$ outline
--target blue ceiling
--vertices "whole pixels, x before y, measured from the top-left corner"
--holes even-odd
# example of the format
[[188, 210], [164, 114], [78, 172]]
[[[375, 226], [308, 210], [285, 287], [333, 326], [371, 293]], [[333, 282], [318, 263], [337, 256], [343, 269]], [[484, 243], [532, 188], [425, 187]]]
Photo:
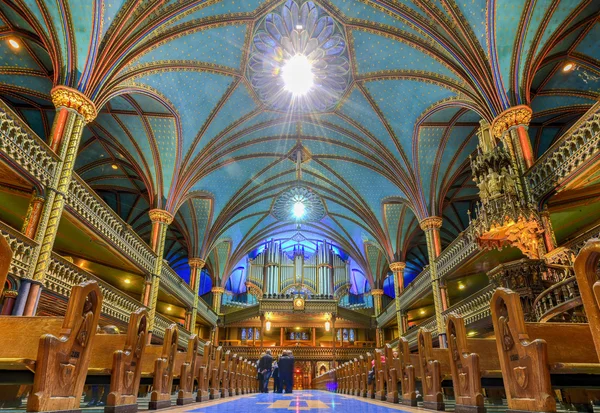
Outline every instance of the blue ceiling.
[[[17, 0], [0, 4], [0, 93], [43, 139], [49, 135], [55, 113], [48, 97], [52, 85], [63, 84], [79, 89], [97, 104], [101, 114], [86, 127], [75, 169], [128, 222], [145, 238], [149, 235], [148, 209], [165, 208], [177, 216], [169, 234], [166, 256], [178, 270], [187, 271], [186, 256], [209, 258], [211, 274], [222, 286], [244, 256], [267, 238], [281, 238], [296, 231], [293, 224], [276, 221], [269, 212], [276, 195], [298, 182], [290, 152], [299, 147], [311, 156], [302, 166], [302, 185], [308, 186], [323, 198], [328, 214], [322, 221], [302, 226], [308, 238], [329, 239], [346, 251], [373, 285], [382, 286], [389, 261], [406, 260], [408, 277], [416, 275], [428, 261], [419, 220], [432, 215], [443, 216], [442, 241], [446, 246], [467, 224], [467, 212], [476, 196], [467, 161], [476, 144], [476, 130], [481, 117], [491, 121], [500, 111], [517, 104], [529, 104], [535, 112], [529, 134], [538, 157], [600, 96], [600, 41], [599, 4], [591, 0], [548, 1], [501, 0], [495, 1], [323, 0], [301, 7], [306, 1], [188, 0], [138, 3], [132, 0]], [[324, 80], [317, 91], [336, 90], [329, 106], [292, 105], [287, 109], [265, 102], [247, 70], [258, 36], [273, 49], [291, 47], [283, 37], [298, 41], [289, 26], [281, 38], [267, 26], [279, 17], [316, 29], [312, 46], [329, 64], [318, 69], [345, 84], [333, 85]], [[312, 23], [302, 10], [317, 10], [324, 23]], [[566, 73], [561, 69], [567, 60], [576, 63], [576, 70]], [[22, 46], [15, 51], [6, 40], [17, 39]]]

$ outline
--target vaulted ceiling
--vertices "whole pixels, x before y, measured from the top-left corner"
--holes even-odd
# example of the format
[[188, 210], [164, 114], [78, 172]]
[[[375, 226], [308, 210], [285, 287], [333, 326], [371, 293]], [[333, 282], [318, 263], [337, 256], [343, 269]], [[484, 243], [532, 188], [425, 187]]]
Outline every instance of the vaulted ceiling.
[[[380, 288], [388, 266], [377, 263], [406, 260], [408, 277], [417, 273], [427, 262], [425, 240], [417, 222], [430, 215], [443, 215], [442, 242], [445, 246], [468, 225], [467, 212], [476, 196], [467, 159], [476, 147], [476, 132], [480, 118], [490, 121], [506, 108], [519, 104], [529, 104], [535, 113], [529, 132], [536, 154], [541, 155], [561, 133], [598, 98], [600, 87], [600, 31], [598, 2], [591, 0], [476, 0], [465, 2], [450, 0], [314, 0], [220, 0], [136, 1], [120, 0], [3, 0], [0, 4], [0, 93], [41, 137], [48, 137], [55, 112], [48, 96], [53, 85], [64, 84], [84, 92], [101, 109], [97, 118], [86, 127], [75, 169], [142, 236], [149, 236], [148, 209], [163, 208], [177, 216], [170, 228], [165, 256], [177, 270], [186, 271], [188, 256], [209, 257], [213, 275], [221, 285], [242, 258], [259, 243], [270, 237], [282, 238], [296, 234], [295, 223], [277, 221], [270, 211], [275, 198], [283, 191], [298, 184], [293, 152], [299, 148], [307, 155], [300, 182], [322, 197], [328, 214], [321, 221], [304, 224], [301, 231], [309, 238], [326, 238], [338, 244], [361, 267], [372, 285]], [[277, 73], [268, 81], [274, 54], [290, 49], [315, 53], [315, 67], [323, 75], [314, 95], [303, 104], [294, 104], [284, 95], [277, 95]], [[561, 71], [566, 61], [575, 63], [575, 71]], [[293, 34], [300, 22], [307, 35]], [[7, 39], [16, 39], [22, 47], [13, 49]]]

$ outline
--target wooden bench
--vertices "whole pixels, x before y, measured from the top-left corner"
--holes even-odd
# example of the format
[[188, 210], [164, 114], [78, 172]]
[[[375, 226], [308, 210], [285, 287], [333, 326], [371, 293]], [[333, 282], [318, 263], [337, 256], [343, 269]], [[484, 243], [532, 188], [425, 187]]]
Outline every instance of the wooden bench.
[[88, 372], [88, 381], [92, 376], [96, 379], [100, 376], [106, 377], [110, 384], [110, 392], [104, 409], [106, 413], [134, 413], [138, 411], [137, 398], [140, 385], [142, 366], [141, 362], [146, 346], [148, 331], [147, 313], [145, 309], [140, 309], [131, 314], [126, 334], [97, 334], [93, 345]]
[[196, 400], [198, 402], [202, 402], [210, 400], [209, 384], [210, 376], [212, 369], [212, 351], [213, 347], [211, 341], [204, 343], [202, 360], [200, 362], [198, 372], [198, 390]]
[[399, 399], [398, 388], [398, 384], [400, 371], [398, 368], [398, 358], [394, 356], [393, 350], [390, 344], [386, 344], [385, 348], [384, 348], [386, 360], [386, 364], [385, 366], [387, 371], [386, 375], [387, 379], [387, 388], [386, 401], [392, 403], [398, 403]]
[[199, 338], [194, 334], [189, 338], [187, 352], [185, 353], [185, 360], [181, 366], [179, 378], [179, 388], [178, 397], [176, 403], [178, 405], [186, 405], [194, 402], [193, 391], [199, 369], [199, 353], [201, 346]]
[[597, 270], [600, 263], [600, 240], [593, 239], [588, 241], [580, 251], [575, 260], [574, 264], [574, 268], [578, 286], [585, 311], [594, 342], [596, 353], [600, 359], [600, 281], [598, 277]]
[[387, 376], [388, 372], [384, 354], [381, 349], [376, 349], [375, 352], [375, 399], [385, 401], [387, 394], [386, 395]]
[[231, 358], [230, 367], [231, 371], [230, 373], [229, 382], [230, 396], [240, 395], [241, 393], [239, 386], [241, 376], [240, 369], [241, 369], [240, 358], [238, 358], [237, 354], [233, 354]]
[[416, 391], [416, 368], [412, 361], [408, 342], [405, 337], [400, 337], [398, 345], [398, 352], [399, 354], [396, 363], [396, 369], [398, 373], [398, 377], [401, 384], [402, 400], [402, 404], [413, 407], [417, 406]]
[[507, 289], [498, 288], [492, 297], [491, 308], [495, 337], [479, 339], [467, 337], [463, 319], [457, 315], [451, 315], [447, 322], [451, 370], [456, 399], [456, 412], [484, 412], [482, 389], [482, 379], [501, 379], [506, 393], [509, 409], [513, 411], [556, 412], [556, 405], [553, 388], [565, 389], [571, 401], [576, 405], [590, 409], [589, 397], [583, 389], [592, 389], [600, 387], [600, 366], [596, 352], [590, 350], [594, 348], [593, 338], [588, 324], [560, 323], [525, 323], [519, 294]]
[[361, 397], [366, 397], [367, 389], [367, 373], [368, 375], [367, 363], [364, 356], [360, 355], [358, 359], [357, 377], [358, 383], [357, 389], [355, 395]]
[[223, 348], [220, 346], [215, 349], [213, 356], [209, 384], [209, 391], [210, 399], [219, 399], [221, 396], [220, 387], [221, 389], [221, 379], [223, 371], [223, 365], [221, 364]]
[[231, 370], [231, 353], [228, 349], [224, 355], [221, 364], [220, 385], [219, 390], [222, 398], [230, 397], [229, 390], [229, 377], [231, 373], [230, 368]]
[[423, 391], [423, 406], [428, 409], [435, 410], [445, 410], [442, 388], [442, 381], [444, 377], [451, 377], [451, 371], [449, 363], [449, 353], [447, 348], [433, 348], [432, 341], [432, 335], [430, 331], [421, 328], [418, 332], [417, 343], [420, 374]]
[[10, 380], [21, 381], [13, 384], [23, 384], [33, 381], [33, 388], [27, 403], [27, 411], [35, 412], [50, 411], [80, 411], [80, 403], [93, 347], [102, 303], [102, 295], [96, 281], [87, 281], [72, 288], [66, 311], [65, 317], [22, 317], [0, 316], [0, 331], [2, 331], [2, 346], [0, 346], [0, 370], [4, 370]]

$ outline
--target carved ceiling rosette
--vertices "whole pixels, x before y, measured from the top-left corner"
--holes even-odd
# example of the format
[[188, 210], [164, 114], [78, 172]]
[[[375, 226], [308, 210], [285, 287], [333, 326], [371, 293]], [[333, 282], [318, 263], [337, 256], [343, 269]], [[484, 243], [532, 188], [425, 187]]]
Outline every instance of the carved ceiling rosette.
[[[285, 111], [291, 108], [301, 111], [325, 111], [331, 109], [339, 100], [351, 82], [351, 74], [346, 39], [342, 27], [322, 9], [311, 1], [288, 0], [260, 21], [253, 36], [252, 49], [248, 67], [248, 77], [263, 102], [274, 109]], [[305, 56], [309, 61], [314, 77], [313, 87], [304, 95], [296, 96], [285, 89], [282, 70], [287, 61], [297, 55]]]
[[[299, 186], [288, 189], [279, 195], [274, 202], [271, 212], [274, 217], [280, 221], [311, 222], [320, 221], [326, 214], [325, 206], [319, 195], [306, 187]], [[303, 203], [305, 210], [304, 216], [300, 219], [293, 216], [293, 206], [298, 202]]]

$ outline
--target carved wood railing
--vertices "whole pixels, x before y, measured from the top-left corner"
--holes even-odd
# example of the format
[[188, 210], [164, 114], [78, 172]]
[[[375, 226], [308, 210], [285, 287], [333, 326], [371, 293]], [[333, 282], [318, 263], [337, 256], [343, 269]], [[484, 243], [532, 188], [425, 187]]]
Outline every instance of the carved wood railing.
[[[333, 348], [329, 347], [287, 347], [276, 346], [272, 347], [268, 347], [272, 352], [273, 357], [277, 357], [285, 350], [291, 350], [295, 359], [300, 360], [324, 361], [333, 360]], [[336, 360], [340, 361], [354, 359], [366, 354], [368, 352], [373, 352], [375, 348], [355, 347], [335, 348]], [[252, 360], [258, 360], [263, 350], [258, 347], [236, 346], [227, 346], [223, 349], [229, 351], [233, 354]]]
[[533, 194], [537, 200], [574, 175], [575, 171], [595, 158], [600, 154], [600, 101], [594, 105], [565, 133], [541, 156], [526, 174]]
[[476, 242], [468, 235], [470, 228], [468, 228], [457, 236], [441, 253], [436, 260], [438, 277], [442, 278], [451, 274], [453, 270], [459, 267], [462, 263], [476, 255], [479, 250]]
[[394, 300], [392, 300], [385, 308], [380, 315], [376, 318], [377, 324], [378, 326], [383, 327], [394, 319], [396, 318], [396, 306]]
[[[568, 278], [553, 285], [541, 293], [534, 302], [533, 306], [537, 320], [540, 322], [545, 322], [569, 310], [582, 305], [582, 301], [575, 275]], [[580, 316], [572, 315], [570, 321], [580, 323], [587, 323], [586, 316]]]

